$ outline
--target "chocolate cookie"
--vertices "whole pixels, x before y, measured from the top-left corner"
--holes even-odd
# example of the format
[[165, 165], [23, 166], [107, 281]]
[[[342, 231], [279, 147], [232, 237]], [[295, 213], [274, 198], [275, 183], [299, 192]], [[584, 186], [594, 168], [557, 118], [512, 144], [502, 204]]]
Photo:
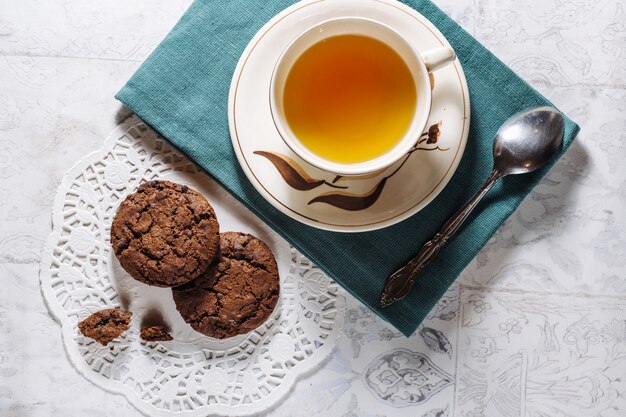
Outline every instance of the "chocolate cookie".
[[186, 186], [166, 181], [152, 181], [143, 184], [122, 202], [113, 221], [111, 229], [111, 242], [115, 253], [122, 267], [134, 278], [147, 284], [162, 287], [170, 287], [183, 284], [194, 279], [204, 272], [214, 259], [219, 247], [219, 226], [213, 208], [202, 195]]
[[205, 273], [193, 281], [173, 289], [173, 296], [178, 310], [186, 322], [195, 330], [205, 335], [217, 338], [225, 338], [248, 332], [260, 326], [271, 314], [278, 300], [279, 294], [279, 281], [277, 264], [271, 251], [264, 242], [249, 234], [234, 232], [220, 234], [220, 252], [216, 260]]
[[105, 346], [114, 339], [118, 337], [128, 329], [132, 313], [128, 311], [113, 308], [99, 311], [94, 313], [78, 324], [79, 329], [83, 335], [95, 340]]
[[164, 330], [163, 326], [153, 326], [141, 328], [140, 332], [140, 336], [142, 340], [151, 342], [158, 341], [169, 341], [173, 340], [172, 336]]

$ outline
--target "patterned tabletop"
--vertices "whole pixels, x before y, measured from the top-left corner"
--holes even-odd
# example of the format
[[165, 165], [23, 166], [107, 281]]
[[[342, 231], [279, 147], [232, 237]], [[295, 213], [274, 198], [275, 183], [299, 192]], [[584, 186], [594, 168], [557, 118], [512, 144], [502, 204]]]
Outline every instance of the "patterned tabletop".
[[[436, 0], [437, 4], [511, 67], [582, 126], [582, 132], [570, 150], [475, 259], [412, 337], [404, 338], [349, 296], [339, 345], [323, 367], [297, 382], [291, 395], [264, 416], [409, 416], [413, 417], [544, 416], [626, 416], [626, 240], [626, 45], [625, 6], [622, 0], [526, 0]], [[39, 289], [38, 272], [41, 251], [49, 231], [53, 198], [65, 172], [81, 157], [99, 148], [109, 132], [128, 115], [112, 97], [185, 11], [191, 0], [116, 0], [100, 4], [75, 0], [8, 0], [0, 3], [0, 313], [0, 416], [141, 416], [122, 396], [105, 393], [77, 373], [65, 356], [59, 326], [48, 313]]]

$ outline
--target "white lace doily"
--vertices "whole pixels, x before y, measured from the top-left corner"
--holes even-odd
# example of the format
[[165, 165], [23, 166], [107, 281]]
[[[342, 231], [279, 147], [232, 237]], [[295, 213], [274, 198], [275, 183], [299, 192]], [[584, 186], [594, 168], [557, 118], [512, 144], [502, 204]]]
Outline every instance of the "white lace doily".
[[[64, 177], [55, 200], [53, 215], [53, 230], [44, 249], [40, 274], [42, 291], [51, 312], [61, 323], [64, 344], [70, 361], [85, 377], [105, 390], [122, 394], [141, 411], [150, 416], [166, 416], [247, 415], [265, 410], [286, 394], [299, 376], [319, 365], [335, 345], [342, 324], [345, 299], [338, 286], [183, 156], [133, 115], [108, 137], [101, 149], [83, 159]], [[186, 184], [202, 193], [212, 203], [223, 231], [241, 231], [251, 233], [265, 241], [272, 249], [279, 265], [281, 292], [279, 304], [269, 320], [254, 332], [221, 341], [202, 336], [185, 323], [176, 310], [170, 289], [151, 287], [135, 281], [120, 267], [111, 250], [109, 240], [110, 224], [120, 202], [144, 180], [167, 179]], [[131, 328], [122, 337], [105, 347], [79, 334], [77, 323], [94, 312], [108, 307], [121, 307], [134, 312]], [[173, 342], [147, 343], [138, 338], [141, 325], [155, 320], [165, 322], [174, 338]]]

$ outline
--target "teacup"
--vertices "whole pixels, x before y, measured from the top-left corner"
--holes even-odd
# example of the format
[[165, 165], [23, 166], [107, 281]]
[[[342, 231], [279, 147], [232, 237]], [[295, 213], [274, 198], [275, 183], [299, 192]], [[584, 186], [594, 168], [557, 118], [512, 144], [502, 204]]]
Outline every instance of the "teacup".
[[[418, 52], [407, 39], [390, 27], [375, 20], [358, 17], [342, 17], [325, 21], [305, 30], [289, 44], [279, 57], [272, 76], [270, 90], [270, 104], [273, 120], [282, 139], [293, 152], [308, 163], [322, 170], [345, 176], [367, 174], [383, 170], [396, 162], [414, 146], [427, 125], [432, 103], [432, 96], [429, 73], [453, 61], [456, 57], [454, 50], [444, 47]], [[307, 81], [302, 90], [315, 95], [315, 91], [329, 86], [322, 83], [333, 77], [333, 69], [325, 68], [319, 79], [315, 78], [318, 74], [310, 68], [298, 69], [305, 60], [316, 59], [305, 55], [316, 54], [337, 59], [342, 57], [342, 50], [337, 50], [335, 55], [327, 55], [332, 52], [321, 50], [322, 45], [333, 43], [352, 42], [344, 51], [354, 54], [354, 49], [363, 48], [364, 60], [376, 66], [391, 65], [396, 56], [406, 65], [397, 64], [395, 80], [390, 79], [375, 88], [377, 95], [360, 94], [358, 81], [347, 79], [337, 87], [353, 86], [358, 97], [344, 108], [331, 97], [325, 102], [333, 109], [321, 108], [324, 97], [317, 97], [316, 113], [307, 121], [306, 106], [311, 97], [295, 97], [289, 95], [293, 78], [300, 72]], [[338, 158], [331, 158], [312, 150], [311, 140], [315, 140], [317, 133], [313, 132], [311, 138], [305, 137], [310, 131], [319, 128], [325, 132], [335, 125], [340, 126], [332, 131], [338, 138], [326, 138], [332, 141], [341, 141], [341, 131], [349, 132], [350, 125], [342, 125], [341, 115], [343, 110], [352, 117], [347, 123], [362, 120], [362, 126], [355, 126], [368, 134], [388, 125], [376, 125], [377, 114], [365, 117], [373, 109], [390, 114], [380, 115], [381, 119], [396, 118], [387, 124], [398, 131], [397, 140], [386, 138], [386, 130], [380, 132], [389, 142], [388, 148], [381, 148], [381, 143], [374, 144], [383, 150], [376, 155], [372, 152], [372, 157], [362, 160], [346, 158], [340, 153]], [[376, 101], [376, 96], [390, 99], [401, 111], [392, 111]], [[349, 144], [356, 152], [367, 149]], [[368, 49], [372, 51], [371, 60], [365, 59]], [[359, 113], [353, 107], [364, 107], [364, 112]], [[334, 118], [330, 122], [324, 119], [329, 113]], [[358, 40], [371, 43], [362, 45], [354, 42]], [[299, 106], [298, 111], [286, 106]], [[346, 97], [339, 97], [337, 101], [346, 101]], [[407, 84], [401, 85], [402, 80], [409, 80]], [[374, 133], [371, 140], [377, 141]], [[323, 124], [334, 124], [329, 128]], [[356, 78], [363, 74], [356, 72]], [[293, 131], [299, 129], [300, 135]], [[358, 101], [363, 95], [363, 102]], [[377, 69], [372, 67], [375, 75]]]

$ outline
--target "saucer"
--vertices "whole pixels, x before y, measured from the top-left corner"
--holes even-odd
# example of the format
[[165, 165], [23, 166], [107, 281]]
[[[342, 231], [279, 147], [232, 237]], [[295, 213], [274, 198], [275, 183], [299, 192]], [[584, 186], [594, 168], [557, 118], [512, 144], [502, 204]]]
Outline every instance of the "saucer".
[[427, 126], [411, 151], [398, 162], [384, 170], [373, 174], [353, 177], [343, 177], [315, 168], [294, 154], [281, 138], [273, 122], [269, 102], [270, 81], [274, 67], [281, 53], [293, 39], [305, 29], [332, 18], [346, 15], [374, 19], [390, 26], [408, 39], [418, 51], [450, 45], [434, 25], [415, 10], [394, 0], [306, 0], [289, 7], [270, 20], [253, 38], [243, 53], [235, 70], [230, 90], [228, 109], [230, 133], [236, 155], [245, 174], [260, 194], [277, 209], [294, 219], [317, 228], [341, 232], [360, 232], [374, 230], [393, 225], [415, 214], [433, 200], [446, 185], [454, 173], [464, 152], [469, 131], [470, 116], [469, 95], [463, 70], [458, 59], [430, 75], [433, 97], [431, 114]]

